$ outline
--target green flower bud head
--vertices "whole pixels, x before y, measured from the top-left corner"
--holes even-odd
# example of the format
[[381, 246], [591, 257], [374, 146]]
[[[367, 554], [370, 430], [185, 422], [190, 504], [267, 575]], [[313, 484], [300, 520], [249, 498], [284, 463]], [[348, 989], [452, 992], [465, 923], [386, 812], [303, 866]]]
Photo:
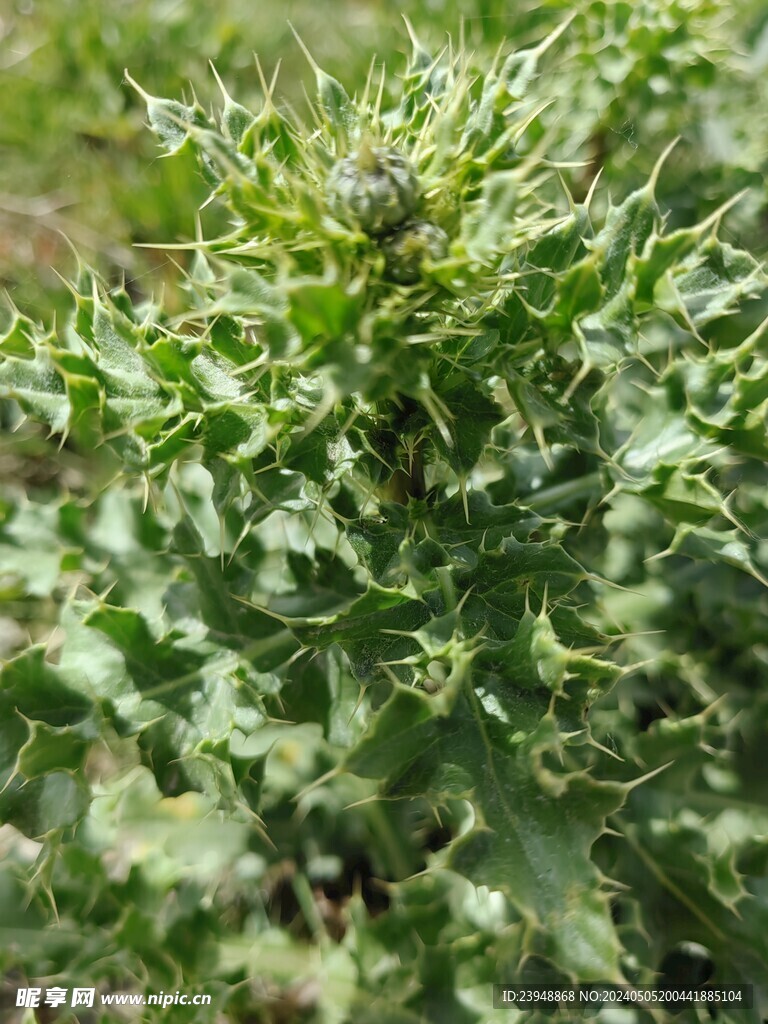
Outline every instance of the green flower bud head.
[[423, 260], [436, 261], [444, 258], [448, 251], [448, 235], [437, 225], [427, 220], [415, 220], [405, 225], [384, 240], [382, 247], [386, 257], [386, 273], [390, 279], [403, 284], [412, 284], [420, 279]]
[[357, 222], [367, 234], [380, 234], [403, 223], [413, 212], [419, 197], [419, 185], [414, 167], [404, 155], [392, 147], [372, 147], [364, 142], [357, 153], [338, 161], [328, 179], [327, 192], [329, 203], [334, 214], [345, 223]]

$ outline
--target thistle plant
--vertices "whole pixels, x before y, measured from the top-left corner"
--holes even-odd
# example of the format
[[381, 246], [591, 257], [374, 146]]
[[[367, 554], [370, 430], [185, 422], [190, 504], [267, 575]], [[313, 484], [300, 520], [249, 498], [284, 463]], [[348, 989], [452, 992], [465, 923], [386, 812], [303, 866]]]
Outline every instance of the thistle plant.
[[[47, 334], [17, 310], [2, 341], [4, 392], [77, 452], [97, 451], [101, 494], [59, 494], [48, 514], [24, 505], [5, 526], [6, 546], [19, 553], [26, 515], [59, 555], [62, 639], [55, 659], [33, 645], [7, 663], [2, 690], [2, 816], [41, 845], [37, 868], [17, 868], [46, 917], [53, 902], [76, 914], [79, 864], [88, 863], [106, 909], [80, 942], [93, 951], [115, 933], [97, 981], [206, 978], [226, 1019], [243, 1020], [259, 994], [243, 986], [256, 975], [289, 989], [264, 951], [289, 948], [293, 978], [318, 971], [295, 951], [312, 938], [325, 965], [308, 1001], [316, 1020], [489, 1020], [491, 981], [648, 981], [710, 963], [718, 982], [765, 983], [766, 942], [764, 782], [749, 778], [767, 711], [760, 632], [765, 619], [766, 336], [752, 309], [766, 282], [755, 259], [717, 239], [718, 213], [697, 227], [668, 232], [654, 192], [662, 167], [598, 221], [567, 192], [567, 169], [547, 160], [548, 135], [533, 129], [547, 99], [535, 67], [558, 33], [478, 69], [463, 51], [432, 57], [417, 42], [402, 80], [372, 74], [356, 96], [316, 65], [317, 97], [306, 120], [277, 101], [273, 83], [254, 113], [223, 92], [221, 110], [143, 95], [150, 125], [168, 154], [191, 153], [231, 224], [225, 236], [197, 240], [164, 248], [185, 253], [185, 310], [170, 314], [157, 296], [138, 305], [83, 266], [72, 285], [72, 318]], [[116, 801], [126, 763], [145, 786], [230, 830], [217, 875], [172, 913], [183, 871], [158, 880], [146, 866], [132, 869], [166, 899], [152, 940], [167, 951], [192, 913], [212, 941], [149, 964], [139, 928], [120, 915], [120, 884], [104, 865], [105, 801]], [[17, 954], [26, 972], [62, 976], [73, 947], [63, 940], [41, 966]], [[276, 891], [291, 891], [293, 944], [279, 944], [269, 923], [287, 926]], [[728, 629], [739, 652], [730, 658], [700, 631]], [[350, 883], [333, 917], [327, 893]], [[381, 880], [379, 904], [365, 887], [370, 875]]]

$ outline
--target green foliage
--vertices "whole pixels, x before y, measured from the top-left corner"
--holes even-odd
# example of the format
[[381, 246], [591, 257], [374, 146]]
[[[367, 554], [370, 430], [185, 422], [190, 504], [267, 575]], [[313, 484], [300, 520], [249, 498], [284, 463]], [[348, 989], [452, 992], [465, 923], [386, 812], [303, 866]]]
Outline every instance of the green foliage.
[[[290, 32], [289, 18], [326, 69], [324, 103], [337, 103], [336, 80], [362, 82], [372, 53], [382, 61], [397, 64], [405, 35], [401, 12], [419, 26], [436, 53], [446, 44], [446, 30], [490, 63], [498, 45], [508, 38], [518, 48], [531, 46], [573, 16], [556, 49], [546, 56], [541, 80], [532, 73], [530, 54], [510, 68], [534, 107], [558, 99], [541, 117], [539, 130], [549, 135], [549, 156], [577, 166], [562, 168], [573, 194], [582, 198], [593, 173], [579, 166], [584, 160], [604, 169], [604, 180], [619, 196], [642, 184], [662, 149], [674, 136], [682, 136], [661, 184], [660, 205], [680, 226], [694, 224], [743, 188], [751, 191], [727, 217], [727, 228], [752, 249], [764, 253], [766, 118], [766, 11], [759, 0], [731, 4], [720, 0], [649, 0], [632, 4], [598, 0], [518, 2], [512, 12], [505, 0], [455, 0], [448, 24], [433, 0], [406, 0], [398, 6], [332, 0], [249, 3], [245, 0], [225, 0], [212, 6], [154, 0], [62, 0], [55, 4], [9, 0], [0, 31], [7, 57], [0, 62], [0, 279], [21, 305], [49, 323], [66, 309], [67, 291], [50, 268], [69, 266], [65, 235], [114, 282], [124, 275], [140, 292], [145, 273], [165, 278], [170, 303], [175, 266], [155, 251], [131, 245], [194, 237], [196, 211], [205, 192], [190, 160], [158, 161], [139, 127], [143, 111], [121, 79], [124, 66], [150, 91], [193, 101], [190, 80], [206, 110], [215, 99], [215, 86], [207, 71], [209, 60], [237, 90], [241, 103], [255, 102], [259, 82], [251, 54], [258, 53], [268, 81], [281, 58], [280, 93], [299, 103], [310, 75]], [[504, 119], [489, 87], [480, 114], [485, 125]], [[431, 58], [424, 49], [412, 75], [429, 79]], [[237, 132], [244, 107], [231, 102], [225, 113]], [[211, 207], [205, 215], [211, 234], [222, 226]]]
[[[139, 91], [161, 147], [196, 166], [222, 211], [220, 234], [188, 243], [183, 303], [133, 299], [81, 265], [68, 319], [50, 332], [15, 309], [0, 343], [2, 392], [80, 457], [98, 451], [103, 485], [7, 502], [0, 525], [13, 588], [60, 606], [56, 643], [22, 646], [6, 663], [0, 693], [0, 813], [13, 830], [0, 879], [3, 918], [14, 923], [30, 900], [29, 937], [8, 943], [3, 968], [109, 990], [196, 987], [213, 994], [211, 1014], [183, 1020], [490, 1021], [490, 983], [521, 978], [650, 982], [679, 942], [703, 945], [721, 982], [766, 985], [765, 784], [757, 766], [765, 722], [767, 337], [758, 315], [767, 280], [757, 260], [717, 237], [718, 217], [673, 230], [659, 207], [662, 160], [638, 189], [604, 204], [598, 190], [577, 202], [560, 181], [534, 91], [538, 63], [563, 28], [540, 44], [476, 66], [461, 49], [433, 59], [417, 40], [399, 89], [373, 74], [355, 95], [316, 66], [318, 96], [308, 124], [266, 96], [252, 112], [224, 93], [220, 113]], [[721, 1012], [722, 1021], [762, 1020], [759, 998], [754, 1011]]]

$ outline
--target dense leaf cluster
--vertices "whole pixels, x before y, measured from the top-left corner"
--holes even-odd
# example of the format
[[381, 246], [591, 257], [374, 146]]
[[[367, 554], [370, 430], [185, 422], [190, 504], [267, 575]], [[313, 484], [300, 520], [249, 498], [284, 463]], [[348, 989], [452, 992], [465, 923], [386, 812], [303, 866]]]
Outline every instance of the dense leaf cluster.
[[[105, 988], [205, 984], [231, 1021], [291, 1012], [319, 1020], [486, 1021], [493, 980], [650, 980], [678, 942], [704, 946], [721, 982], [766, 983], [765, 785], [757, 768], [765, 722], [767, 340], [760, 319], [766, 277], [757, 261], [717, 237], [720, 211], [698, 226], [669, 230], [655, 198], [662, 162], [643, 186], [596, 216], [594, 189], [579, 203], [561, 185], [529, 86], [557, 32], [535, 48], [504, 54], [479, 70], [462, 51], [433, 59], [417, 41], [394, 102], [373, 75], [354, 98], [320, 67], [309, 124], [266, 95], [253, 113], [224, 93], [221, 113], [145, 94], [149, 123], [167, 152], [192, 156], [230, 223], [224, 236], [193, 242], [182, 313], [153, 298], [140, 305], [81, 266], [69, 319], [48, 333], [18, 311], [2, 339], [2, 390], [79, 456], [96, 451], [105, 488], [4, 505], [0, 541], [18, 594], [55, 595], [61, 617], [55, 643], [32, 645], [7, 662], [0, 692], [0, 814], [24, 836], [0, 873], [0, 899], [11, 922], [32, 892], [35, 941], [11, 941], [9, 964], [34, 976], [90, 977]], [[364, 166], [371, 147], [419, 179], [402, 217], [428, 224], [448, 240], [440, 248], [394, 251], [357, 197], [345, 212], [338, 167]]]

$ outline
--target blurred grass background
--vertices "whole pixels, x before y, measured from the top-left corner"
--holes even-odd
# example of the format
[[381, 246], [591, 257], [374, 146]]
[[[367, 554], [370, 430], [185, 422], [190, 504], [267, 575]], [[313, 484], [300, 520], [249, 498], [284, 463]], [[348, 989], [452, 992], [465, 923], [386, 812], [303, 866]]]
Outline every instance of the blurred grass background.
[[212, 60], [231, 93], [242, 103], [259, 108], [261, 94], [254, 53], [269, 77], [280, 62], [277, 95], [299, 106], [313, 85], [311, 72], [290, 30], [291, 22], [322, 66], [353, 91], [362, 86], [372, 58], [401, 72], [410, 45], [404, 13], [429, 51], [462, 43], [488, 62], [505, 38], [509, 47], [531, 45], [571, 15], [575, 18], [547, 58], [539, 94], [556, 100], [547, 123], [552, 133], [551, 156], [591, 162], [588, 168], [570, 173], [568, 183], [578, 194], [601, 166], [616, 199], [642, 181], [668, 143], [678, 134], [682, 139], [665, 168], [659, 195], [677, 222], [690, 224], [744, 188], [751, 190], [729, 217], [728, 228], [739, 243], [765, 251], [768, 132], [768, 10], [760, 0], [645, 0], [634, 4], [604, 0], [520, 0], [458, 0], [448, 7], [438, 0], [262, 0], [226, 0], [211, 6], [178, 0], [8, 0], [0, 19], [0, 283], [23, 312], [48, 324], [67, 307], [67, 291], [59, 276], [74, 273], [75, 259], [67, 243], [113, 280], [124, 274], [133, 291], [153, 290], [175, 278], [174, 266], [161, 251], [134, 248], [135, 243], [176, 241], [194, 234], [195, 213], [206, 197], [205, 186], [188, 158], [160, 159], [153, 139], [143, 127], [143, 105], [123, 81], [124, 67], [148, 92], [177, 98], [194, 93], [208, 107], [220, 96], [208, 63]]

